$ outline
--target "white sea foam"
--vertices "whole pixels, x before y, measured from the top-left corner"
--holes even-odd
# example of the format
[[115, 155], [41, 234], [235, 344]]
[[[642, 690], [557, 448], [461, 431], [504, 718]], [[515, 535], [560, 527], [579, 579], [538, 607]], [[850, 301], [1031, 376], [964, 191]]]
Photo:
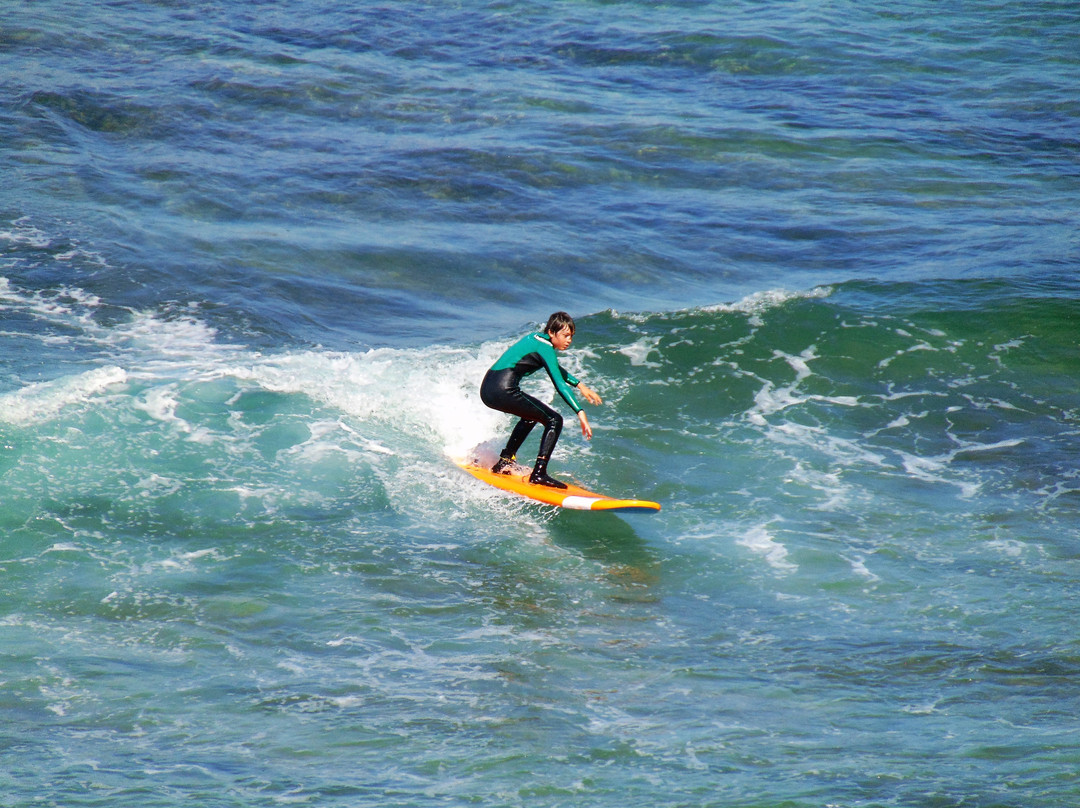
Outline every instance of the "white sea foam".
[[1003, 364], [1003, 355], [1014, 349], [1022, 347], [1028, 337], [1021, 337], [997, 344], [993, 345], [993, 352], [988, 356], [991, 360], [1000, 365]]
[[21, 425], [46, 421], [54, 417], [66, 407], [87, 401], [115, 385], [123, 384], [127, 379], [127, 373], [119, 367], [111, 366], [96, 369], [72, 376], [46, 382], [32, 384], [10, 393], [0, 395], [0, 421]]
[[[735, 302], [712, 304], [687, 310], [707, 313], [716, 312], [724, 313], [729, 312], [745, 314], [751, 316], [751, 324], [761, 325], [760, 316], [771, 309], [779, 307], [793, 300], [826, 298], [832, 294], [832, 287], [823, 286], [806, 290], [794, 291], [783, 289], [764, 290], [750, 294]], [[613, 317], [637, 323], [646, 323], [654, 315], [647, 312], [621, 312], [609, 310]]]
[[747, 548], [753, 552], [764, 557], [768, 564], [775, 569], [782, 572], [789, 573], [798, 569], [797, 565], [788, 560], [788, 551], [784, 545], [778, 542], [770, 532], [767, 526], [761, 525], [752, 528], [746, 532], [735, 542], [739, 545]]
[[881, 360], [877, 364], [878, 369], [885, 369], [894, 361], [900, 357], [921, 351], [934, 352], [940, 350], [924, 341], [917, 343], [917, 344], [901, 350], [898, 350], [891, 356]]
[[1028, 545], [1021, 541], [1010, 539], [995, 539], [987, 542], [987, 547], [997, 550], [1008, 557], [1015, 558], [1021, 557], [1028, 548]]
[[[193, 413], [206, 412], [205, 403], [230, 394], [234, 402], [245, 389], [308, 396], [317, 406], [335, 410], [339, 417], [330, 416], [336, 430], [346, 430], [357, 447], [374, 456], [398, 456], [406, 446], [429, 454], [432, 448], [457, 458], [504, 429], [506, 417], [483, 406], [478, 397], [478, 379], [507, 345], [493, 342], [474, 352], [446, 347], [428, 350], [378, 349], [354, 353], [315, 350], [269, 355], [220, 341], [216, 330], [193, 314], [169, 315], [131, 310], [123, 322], [102, 325], [93, 318], [101, 300], [76, 288], [50, 293], [28, 293], [0, 277], [0, 305], [63, 327], [77, 330], [79, 341], [97, 347], [114, 361], [103, 367], [0, 395], [0, 420], [21, 425], [47, 422], [71, 406], [86, 402], [127, 381], [129, 395], [113, 398], [110, 406], [129, 407], [182, 434], [189, 441], [209, 443], [221, 438], [220, 429], [179, 414], [194, 395], [201, 400]], [[229, 440], [254, 433], [235, 412], [228, 422], [235, 429]], [[304, 451], [310, 459], [321, 439], [316, 435]]]
[[870, 570], [866, 565], [865, 559], [861, 558], [845, 558], [850, 565], [853, 573], [871, 582], [878, 582], [882, 579]]
[[178, 404], [178, 390], [176, 384], [169, 384], [162, 387], [157, 387], [146, 390], [134, 400], [133, 405], [136, 409], [144, 412], [157, 421], [174, 424], [180, 431], [191, 432], [191, 426], [185, 421], [175, 415]]
[[755, 325], [761, 325], [760, 315], [770, 310], [781, 306], [793, 300], [804, 299], [816, 299], [828, 297], [833, 293], [831, 287], [823, 287], [800, 291], [791, 291], [783, 289], [767, 290], [751, 294], [734, 303], [718, 304], [702, 307], [701, 311], [708, 312], [734, 312], [746, 314], [751, 317], [751, 323]]
[[[0, 277], [0, 311], [16, 311], [40, 321], [50, 322], [65, 326], [91, 330], [95, 328], [92, 318], [95, 312], [101, 305], [100, 298], [79, 288], [67, 287], [47, 292], [29, 292], [12, 286], [7, 278]], [[55, 335], [43, 335], [42, 339], [55, 338]]]
[[636, 341], [618, 348], [618, 353], [625, 355], [630, 359], [631, 365], [655, 368], [661, 367], [660, 363], [648, 361], [648, 357], [655, 352], [659, 341], [659, 337], [654, 338], [642, 337]]
[[223, 363], [212, 372], [216, 376], [228, 376], [274, 392], [306, 395], [355, 419], [349, 430], [367, 450], [388, 456], [398, 452], [386, 446], [386, 436], [373, 437], [365, 428], [377, 426], [436, 442], [447, 454], [458, 458], [499, 429], [506, 417], [487, 408], [479, 400], [477, 381], [502, 348], [483, 347], [478, 355], [450, 348], [425, 352], [403, 349], [376, 349], [357, 354], [310, 351], [278, 356], [251, 356], [243, 364]]
[[953, 453], [935, 456], [919, 456], [898, 450], [904, 472], [913, 478], [928, 483], [938, 485], [949, 485], [959, 487], [961, 498], [970, 499], [977, 494], [981, 486], [977, 481], [951, 478], [948, 474], [948, 465], [953, 457]]
[[[268, 355], [239, 346], [219, 343], [215, 331], [194, 317], [164, 318], [136, 311], [128, 321], [106, 327], [90, 322], [83, 331], [125, 366], [113, 365], [0, 395], [0, 420], [22, 426], [46, 424], [68, 411], [79, 418], [91, 410], [120, 425], [130, 423], [131, 412], [147, 417], [151, 430], [157, 426], [214, 449], [205, 453], [207, 468], [230, 479], [259, 452], [272, 463], [297, 466], [309, 484], [289, 493], [259, 479], [220, 486], [217, 492], [237, 497], [241, 508], [275, 512], [287, 502], [313, 503], [343, 480], [348, 469], [371, 469], [378, 487], [400, 508], [445, 511], [448, 500], [444, 455], [459, 458], [508, 429], [508, 417], [484, 407], [478, 396], [478, 379], [507, 345], [495, 342], [473, 351], [438, 347], [426, 350], [382, 349], [353, 353], [314, 350]], [[144, 503], [182, 490], [174, 477], [144, 473], [127, 495]], [[247, 417], [243, 395], [254, 390], [275, 393], [294, 400], [273, 404], [282, 408], [282, 418]], [[160, 435], [133, 436], [130, 441], [151, 457], [160, 453]], [[160, 562], [160, 568], [181, 569], [186, 561], [170, 557]], [[491, 504], [488, 491], [477, 485], [474, 500]], [[290, 432], [297, 417], [305, 428]], [[277, 440], [282, 450], [269, 456]], [[392, 457], [406, 464], [384, 462]], [[52, 318], [68, 317], [58, 310]]]
[[793, 291], [783, 289], [767, 290], [751, 294], [734, 303], [726, 304], [719, 304], [703, 307], [702, 311], [738, 311], [746, 313], [756, 313], [779, 306], [796, 299], [809, 299], [824, 298], [830, 296], [832, 292], [831, 287], [824, 286], [814, 288], [809, 290]]
[[815, 510], [830, 511], [839, 510], [848, 500], [850, 496], [850, 487], [842, 482], [842, 476], [839, 470], [824, 472], [808, 468], [802, 462], [796, 462], [785, 481], [793, 482], [807, 487], [820, 493], [823, 497], [821, 503], [815, 506]]
[[12, 222], [12, 229], [6, 230], [0, 230], [0, 241], [5, 241], [13, 244], [41, 249], [45, 249], [51, 244], [51, 240], [44, 232], [30, 224], [30, 217], [23, 217]]
[[960, 489], [960, 497], [967, 499], [975, 497], [981, 488], [981, 482], [969, 475], [959, 476], [950, 469], [954, 461], [967, 455], [974, 455], [1014, 448], [1025, 443], [1024, 439], [1008, 439], [986, 444], [972, 442], [964, 442], [951, 451], [933, 456], [919, 456], [901, 451], [897, 452], [905, 472], [913, 478], [929, 483], [954, 486]]
[[820, 402], [850, 407], [860, 406], [859, 398], [848, 396], [826, 396], [818, 394], [804, 395], [798, 393], [799, 386], [812, 375], [809, 363], [818, 358], [815, 346], [810, 346], [797, 356], [774, 350], [774, 357], [785, 361], [795, 372], [795, 378], [789, 385], [777, 386], [772, 380], [765, 380], [754, 398], [755, 405], [747, 414], [748, 420], [755, 425], [764, 426], [768, 423], [768, 417], [786, 409], [809, 402]]
[[1007, 439], [989, 444], [971, 443], [965, 443], [954, 451], [950, 456], [951, 459], [961, 455], [975, 453], [990, 452], [1002, 449], [1011, 448], [1021, 445], [1026, 441], [1022, 439]]
[[45, 553], [62, 552], [83, 552], [85, 548], [73, 543], [67, 542], [59, 542], [54, 544], [44, 551]]
[[134, 486], [141, 496], [154, 499], [182, 490], [183, 482], [177, 478], [166, 477], [153, 473], [139, 481]]
[[175, 552], [166, 558], [149, 560], [141, 566], [141, 572], [145, 574], [153, 574], [158, 571], [177, 572], [190, 572], [197, 568], [196, 562], [207, 560], [220, 562], [226, 559], [216, 548], [207, 548], [201, 550], [186, 552]]

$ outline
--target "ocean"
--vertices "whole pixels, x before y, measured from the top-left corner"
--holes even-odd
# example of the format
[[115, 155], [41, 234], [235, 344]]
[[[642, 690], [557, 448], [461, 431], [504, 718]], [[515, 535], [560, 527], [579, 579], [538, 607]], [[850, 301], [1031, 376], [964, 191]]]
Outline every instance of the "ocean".
[[[1072, 0], [955, 3], [560, 0], [176, 2], [172, 0], [8, 0], [0, 17], [0, 572], [0, 806], [151, 808], [526, 806], [530, 808], [1052, 808], [1080, 804], [1080, 48], [1080, 7]], [[574, 315], [578, 332], [563, 364], [606, 399], [588, 411], [596, 436], [586, 443], [570, 416], [550, 471], [594, 489], [661, 502], [659, 514], [567, 513], [507, 496], [464, 475], [453, 459], [499, 449], [513, 423], [479, 402], [479, 380], [503, 350], [559, 309]], [[561, 407], [544, 377], [527, 389]]]

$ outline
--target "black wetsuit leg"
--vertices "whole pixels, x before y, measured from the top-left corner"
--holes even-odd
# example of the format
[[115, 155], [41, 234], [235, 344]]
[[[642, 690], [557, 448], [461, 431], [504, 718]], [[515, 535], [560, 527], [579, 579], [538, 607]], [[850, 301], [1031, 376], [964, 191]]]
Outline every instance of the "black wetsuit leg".
[[540, 423], [544, 429], [540, 444], [539, 457], [549, 458], [562, 431], [563, 419], [560, 413], [537, 399], [521, 391], [519, 385], [520, 377], [511, 369], [488, 371], [481, 386], [481, 399], [486, 406], [521, 418], [515, 427], [503, 452], [503, 456], [508, 457], [515, 455], [535, 424]]
[[508, 439], [505, 447], [501, 454], [502, 457], [509, 458], [514, 458], [523, 443], [531, 432], [536, 422], [521, 418], [517, 422]]

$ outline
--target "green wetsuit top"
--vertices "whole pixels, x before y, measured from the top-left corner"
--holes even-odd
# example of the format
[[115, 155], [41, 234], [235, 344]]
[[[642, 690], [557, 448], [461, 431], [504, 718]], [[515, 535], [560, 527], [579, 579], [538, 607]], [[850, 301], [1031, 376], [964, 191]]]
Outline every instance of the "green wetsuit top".
[[583, 409], [575, 397], [571, 388], [578, 386], [580, 382], [559, 365], [555, 348], [547, 335], [541, 332], [534, 332], [522, 338], [503, 353], [489, 370], [494, 371], [513, 370], [516, 382], [542, 368], [546, 370], [556, 389], [569, 406], [577, 413]]

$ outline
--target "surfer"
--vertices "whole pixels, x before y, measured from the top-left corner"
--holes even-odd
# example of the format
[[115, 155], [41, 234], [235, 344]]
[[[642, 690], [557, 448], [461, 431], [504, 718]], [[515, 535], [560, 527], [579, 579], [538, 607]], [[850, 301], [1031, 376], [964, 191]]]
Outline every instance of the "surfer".
[[520, 419], [514, 428], [492, 471], [499, 474], [508, 474], [512, 470], [517, 452], [535, 425], [543, 424], [543, 432], [535, 465], [528, 482], [556, 488], [567, 488], [565, 484], [547, 475], [547, 466], [563, 426], [563, 416], [551, 407], [520, 390], [520, 380], [542, 368], [548, 373], [556, 390], [577, 415], [585, 439], [591, 439], [592, 433], [587, 416], [574, 394], [574, 387], [589, 404], [599, 405], [603, 402], [598, 394], [565, 371], [558, 363], [556, 352], [565, 350], [570, 346], [575, 330], [574, 320], [565, 312], [557, 312], [551, 315], [543, 332], [534, 332], [523, 337], [506, 351], [486, 373], [480, 391], [482, 401], [488, 407], [516, 416]]

